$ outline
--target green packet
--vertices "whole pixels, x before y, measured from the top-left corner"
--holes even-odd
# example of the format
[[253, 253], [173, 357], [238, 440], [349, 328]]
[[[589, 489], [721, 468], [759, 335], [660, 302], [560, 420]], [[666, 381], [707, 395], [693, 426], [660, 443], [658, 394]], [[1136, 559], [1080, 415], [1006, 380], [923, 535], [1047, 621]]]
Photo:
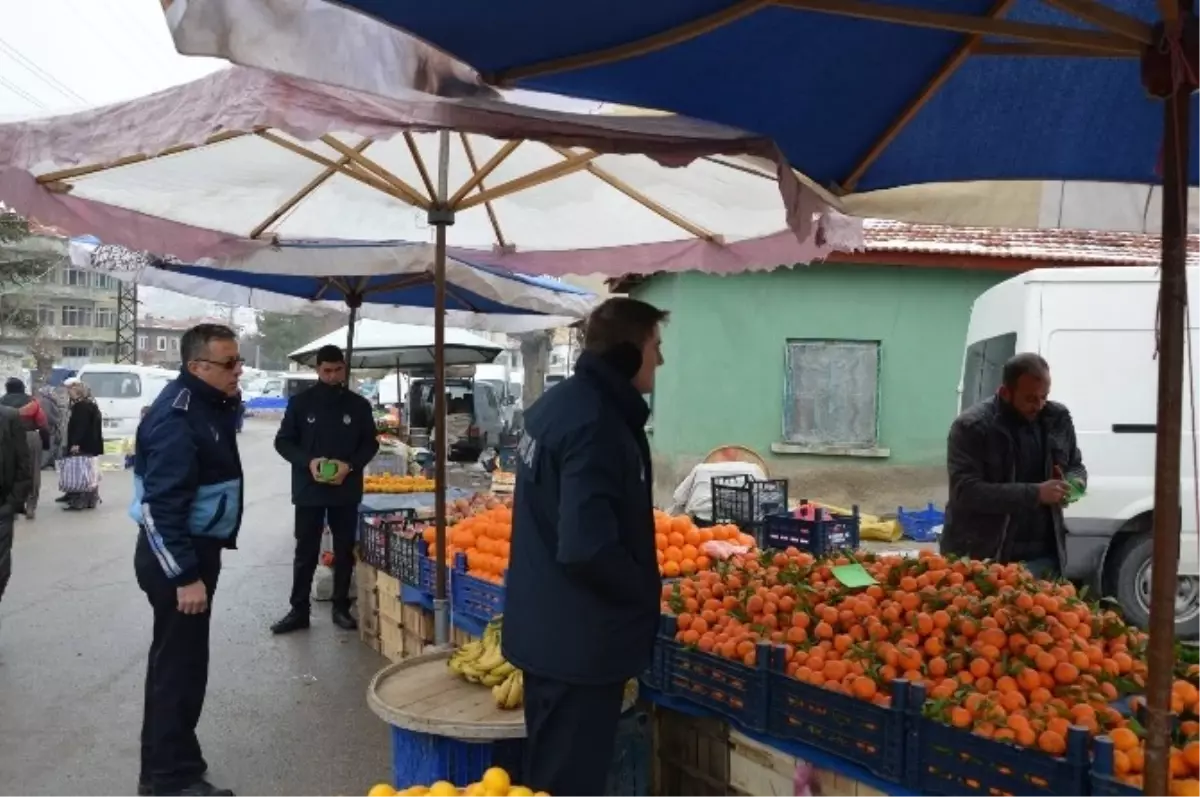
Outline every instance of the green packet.
[[1067, 481], [1069, 488], [1068, 493], [1065, 500], [1065, 504], [1069, 505], [1078, 501], [1084, 497], [1086, 489], [1082, 481], [1072, 478]]
[[318, 471], [321, 479], [327, 481], [331, 480], [336, 477], [338, 471], [338, 467], [336, 463], [330, 460], [323, 460], [318, 467]]

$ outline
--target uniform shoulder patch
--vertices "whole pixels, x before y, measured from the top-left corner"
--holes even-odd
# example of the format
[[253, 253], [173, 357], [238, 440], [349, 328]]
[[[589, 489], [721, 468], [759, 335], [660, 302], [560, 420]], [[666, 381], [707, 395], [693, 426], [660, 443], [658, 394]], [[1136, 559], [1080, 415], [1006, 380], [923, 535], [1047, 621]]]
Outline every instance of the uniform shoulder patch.
[[186, 411], [189, 409], [191, 396], [189, 388], [182, 388], [172, 402], [172, 408], [177, 410]]

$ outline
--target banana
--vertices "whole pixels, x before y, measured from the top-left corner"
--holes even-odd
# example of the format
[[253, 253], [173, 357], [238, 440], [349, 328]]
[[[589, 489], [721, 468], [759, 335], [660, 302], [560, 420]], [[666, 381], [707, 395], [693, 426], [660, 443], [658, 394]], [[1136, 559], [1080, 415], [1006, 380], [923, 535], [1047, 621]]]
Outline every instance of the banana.
[[484, 655], [472, 663], [475, 668], [484, 672], [489, 672], [501, 666], [505, 661], [501, 652], [500, 647], [497, 645], [493, 647], [488, 648]]
[[489, 674], [490, 676], [497, 677], [501, 679], [506, 679], [517, 668], [505, 659], [501, 665], [494, 669]]
[[501, 708], [505, 707], [514, 683], [513, 678], [509, 677], [499, 684], [493, 687], [492, 692], [494, 700], [497, 706]]
[[520, 707], [523, 703], [523, 674], [518, 670], [513, 673], [510, 677], [514, 682], [507, 695], [503, 708], [508, 709], [515, 709]]
[[484, 686], [493, 687], [504, 682], [507, 679], [505, 675], [497, 674], [500, 672], [499, 668], [488, 673], [481, 678], [481, 682]]

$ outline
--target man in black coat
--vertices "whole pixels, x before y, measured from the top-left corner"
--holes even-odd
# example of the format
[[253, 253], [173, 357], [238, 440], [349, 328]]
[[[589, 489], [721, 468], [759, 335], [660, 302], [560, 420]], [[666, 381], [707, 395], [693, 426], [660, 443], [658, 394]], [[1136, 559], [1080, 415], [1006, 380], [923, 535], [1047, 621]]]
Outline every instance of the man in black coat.
[[0, 599], [2, 599], [12, 572], [12, 550], [16, 515], [26, 513], [26, 501], [31, 487], [35, 465], [32, 460], [30, 447], [26, 444], [26, 431], [17, 410], [0, 405]]
[[948, 444], [949, 498], [941, 545], [942, 553], [1007, 562], [1022, 561], [1040, 578], [1062, 575], [1066, 564], [1066, 546], [1062, 510], [1070, 491], [1069, 479], [1083, 490], [1087, 479], [1070, 414], [1065, 406], [1048, 400], [1051, 382], [1048, 363], [1036, 353], [1014, 355], [1004, 366], [1002, 384], [995, 396], [964, 411], [952, 424]]
[[[332, 620], [339, 627], [350, 631], [358, 627], [350, 612], [350, 590], [359, 507], [363, 493], [363, 471], [379, 450], [371, 403], [346, 387], [347, 369], [342, 349], [331, 345], [320, 348], [317, 357], [318, 383], [290, 399], [275, 442], [276, 449], [292, 466], [292, 491], [295, 508], [295, 551], [291, 611], [271, 627], [274, 634], [282, 634], [310, 627], [310, 597], [324, 529], [327, 523], [333, 537], [334, 573]], [[323, 466], [332, 472], [322, 474]]]
[[519, 446], [513, 513], [513, 537], [507, 584], [503, 653], [524, 672], [527, 740], [525, 778], [530, 787], [558, 795], [604, 794], [626, 681], [641, 674], [650, 663], [659, 611], [660, 585], [654, 538], [651, 461], [644, 427], [650, 412], [643, 396], [653, 391], [655, 371], [662, 364], [660, 326], [668, 314], [642, 302], [622, 297], [605, 301], [588, 318], [583, 349], [572, 376], [544, 395], [525, 413], [525, 434]]

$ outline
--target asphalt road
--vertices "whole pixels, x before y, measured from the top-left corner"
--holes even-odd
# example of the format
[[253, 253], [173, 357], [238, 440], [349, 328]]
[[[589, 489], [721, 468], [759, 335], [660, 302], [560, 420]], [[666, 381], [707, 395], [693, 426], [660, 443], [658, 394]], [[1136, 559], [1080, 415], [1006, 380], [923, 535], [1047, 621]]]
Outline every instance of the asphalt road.
[[[136, 784], [144, 673], [151, 628], [151, 610], [135, 580], [132, 565], [135, 530], [125, 513], [132, 490], [129, 472], [105, 473], [101, 490], [106, 503], [93, 512], [65, 513], [54, 503], [54, 474], [46, 471], [41, 510], [35, 522], [18, 522], [12, 580], [0, 606], [0, 794], [132, 794]], [[371, 675], [386, 663], [351, 634], [331, 626], [327, 604], [316, 604], [311, 631], [274, 639], [267, 628], [286, 611], [291, 578], [292, 526], [287, 469], [271, 447], [274, 424], [250, 419], [240, 442], [248, 482], [246, 509], [237, 551], [227, 552], [214, 604], [209, 692], [199, 734], [213, 781], [240, 794], [363, 794], [373, 783], [389, 778], [390, 742], [386, 725], [367, 710], [364, 690]]]

